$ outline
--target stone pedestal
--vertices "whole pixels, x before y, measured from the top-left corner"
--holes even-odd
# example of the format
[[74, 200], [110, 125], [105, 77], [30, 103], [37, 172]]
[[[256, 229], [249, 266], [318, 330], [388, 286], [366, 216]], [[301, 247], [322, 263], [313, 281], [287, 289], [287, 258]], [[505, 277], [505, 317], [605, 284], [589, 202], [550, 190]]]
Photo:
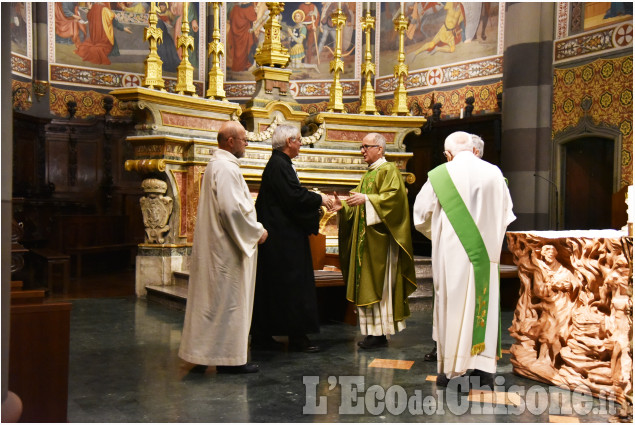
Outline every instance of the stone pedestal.
[[518, 269], [521, 285], [519, 299], [509, 331], [516, 341], [511, 348], [511, 360], [515, 373], [529, 378], [603, 398], [611, 398], [625, 404], [625, 395], [632, 391], [632, 288], [632, 237], [615, 230], [596, 231], [524, 232], [507, 232], [508, 245]]
[[146, 295], [146, 286], [171, 286], [175, 284], [174, 272], [178, 272], [189, 269], [189, 257], [191, 253], [191, 246], [187, 246], [167, 245], [159, 246], [148, 244], [140, 244], [136, 261], [136, 282], [135, 287], [136, 295], [141, 297]]
[[132, 157], [125, 162], [126, 170], [136, 172], [144, 177], [143, 187], [147, 195], [140, 199], [146, 230], [145, 243], [139, 245], [136, 261], [136, 294], [143, 297], [146, 293], [145, 286], [169, 286], [174, 284], [173, 272], [187, 269], [196, 217], [200, 183], [205, 167], [217, 146], [217, 134], [222, 124], [230, 120], [237, 120], [242, 110], [237, 103], [192, 97], [138, 87], [114, 90], [111, 94], [121, 102], [121, 107], [133, 110], [136, 122], [135, 133], [127, 137], [126, 141], [132, 146]]

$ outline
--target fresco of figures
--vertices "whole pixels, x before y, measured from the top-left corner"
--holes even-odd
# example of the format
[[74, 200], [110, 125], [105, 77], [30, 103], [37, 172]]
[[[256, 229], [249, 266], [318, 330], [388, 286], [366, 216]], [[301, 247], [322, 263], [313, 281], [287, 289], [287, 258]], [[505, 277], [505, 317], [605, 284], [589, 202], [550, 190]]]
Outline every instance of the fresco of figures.
[[[297, 3], [287, 2], [281, 17], [281, 39], [283, 46], [287, 48], [291, 57], [289, 67], [293, 72], [291, 79], [302, 80], [328, 79], [332, 77], [329, 71], [329, 63], [332, 58], [335, 47], [335, 29], [332, 24], [331, 15], [337, 8], [337, 2], [311, 2]], [[264, 27], [269, 15], [265, 2], [242, 2], [240, 3], [227, 3], [227, 26], [226, 35], [227, 57], [227, 79], [231, 81], [253, 81], [254, 57], [257, 48], [264, 41]], [[355, 38], [357, 22], [356, 2], [341, 2], [342, 10], [346, 17], [346, 22], [342, 34], [342, 53], [345, 66], [342, 78], [354, 78]]]
[[516, 340], [511, 349], [514, 372], [530, 378], [598, 396], [606, 396], [623, 402], [625, 394], [632, 392], [632, 264], [628, 263], [632, 255], [632, 237], [579, 237], [572, 235], [555, 239], [549, 239], [529, 233], [507, 232], [507, 242], [518, 268], [521, 285], [519, 299], [509, 332]]
[[[404, 7], [404, 15], [409, 18], [409, 23], [405, 36], [406, 63], [411, 71], [418, 69], [459, 62], [498, 54], [499, 12], [499, 3], [473, 2], [405, 2]], [[381, 3], [381, 35], [380, 48], [383, 58], [388, 59], [380, 62], [379, 75], [390, 75], [393, 71], [393, 65], [397, 62], [398, 42], [398, 35], [394, 30], [393, 20], [397, 17], [400, 11], [400, 2]]]
[[[149, 2], [55, 2], [54, 7], [55, 47], [55, 63], [139, 73], [143, 73], [144, 61], [149, 51], [148, 43], [144, 39], [144, 29], [148, 24]], [[158, 47], [158, 53], [163, 63], [163, 73], [168, 76], [175, 76], [177, 68], [181, 60], [181, 53], [177, 47], [178, 38], [181, 34], [184, 12], [182, 2], [158, 2], [158, 28], [163, 29], [163, 41]], [[189, 34], [195, 38], [194, 51], [190, 52], [189, 59], [194, 68], [196, 77], [199, 63], [199, 51], [202, 40], [199, 36], [199, 3], [189, 3], [187, 13], [190, 30]]]
[[583, 14], [582, 22], [584, 31], [590, 30], [610, 24], [632, 19], [633, 11], [633, 2], [586, 2], [572, 7], [580, 7]]
[[12, 4], [10, 12], [10, 23], [11, 45], [11, 50], [12, 52], [26, 56], [28, 54], [27, 49], [27, 25], [31, 23], [27, 18], [27, 8], [25, 2], [16, 2]]

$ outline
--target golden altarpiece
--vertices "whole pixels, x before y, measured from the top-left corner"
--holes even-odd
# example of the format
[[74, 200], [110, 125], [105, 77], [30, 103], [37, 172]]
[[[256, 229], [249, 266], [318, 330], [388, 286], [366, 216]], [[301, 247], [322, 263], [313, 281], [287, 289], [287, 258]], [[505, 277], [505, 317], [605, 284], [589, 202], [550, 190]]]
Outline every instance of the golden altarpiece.
[[[333, 76], [328, 111], [312, 116], [302, 111], [289, 89], [290, 70], [286, 68], [291, 57], [281, 43], [279, 16], [284, 9], [284, 3], [266, 3], [270, 13], [266, 24], [264, 41], [256, 51], [256, 68], [253, 72], [256, 82], [256, 92], [243, 109], [240, 105], [226, 100], [219, 58], [224, 52], [219, 29], [219, 3], [214, 3], [214, 29], [207, 53], [212, 57], [206, 98], [197, 97], [191, 85], [192, 72], [187, 53], [193, 43], [184, 36], [178, 40], [184, 58], [178, 69], [177, 94], [165, 92], [161, 71], [162, 64], [156, 50], [162, 36], [156, 25], [156, 5], [152, 3], [148, 29], [143, 33], [151, 48], [145, 63], [145, 76], [141, 87], [118, 89], [110, 92], [127, 108], [135, 112], [135, 133], [126, 139], [134, 148], [133, 158], [126, 160], [126, 170], [138, 172], [144, 179], [142, 186], [146, 194], [140, 202], [146, 228], [146, 239], [139, 247], [136, 263], [136, 294], [145, 295], [147, 286], [171, 286], [175, 284], [175, 275], [187, 271], [195, 223], [201, 178], [207, 164], [217, 146], [217, 133], [223, 122], [234, 120], [243, 122], [247, 129], [249, 144], [241, 161], [241, 169], [254, 197], [257, 193], [262, 172], [271, 154], [271, 136], [277, 125], [283, 123], [310, 129], [310, 134], [302, 138], [303, 148], [295, 162], [301, 183], [310, 188], [324, 192], [346, 193], [358, 183], [367, 167], [359, 151], [361, 139], [370, 132], [379, 132], [387, 139], [386, 158], [395, 162], [407, 181], [413, 182], [414, 176], [404, 170], [412, 154], [405, 151], [404, 139], [407, 134], [420, 131], [426, 118], [409, 116], [404, 88], [395, 93], [395, 114], [390, 116], [377, 115], [371, 79], [374, 69], [369, 41], [374, 19], [369, 11], [361, 19], [366, 36], [365, 61], [362, 67], [365, 83], [362, 98], [361, 114], [344, 113], [340, 78], [344, 65], [341, 59], [341, 29], [347, 19], [339, 7], [331, 16], [337, 28], [336, 47], [330, 69]], [[327, 236], [327, 247], [336, 245], [337, 230], [333, 218], [323, 217], [322, 230]], [[407, 68], [401, 60], [395, 67], [396, 79], [407, 75]], [[394, 27], [400, 34], [402, 51], [404, 28], [397, 19]]]

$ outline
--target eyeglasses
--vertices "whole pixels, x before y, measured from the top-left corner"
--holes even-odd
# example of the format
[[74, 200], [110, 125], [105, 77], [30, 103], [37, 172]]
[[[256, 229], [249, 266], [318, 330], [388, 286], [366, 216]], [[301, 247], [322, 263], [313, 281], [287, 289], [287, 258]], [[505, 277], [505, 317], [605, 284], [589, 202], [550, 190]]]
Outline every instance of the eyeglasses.
[[368, 145], [364, 144], [360, 146], [360, 150], [366, 151], [370, 148], [374, 147], [378, 147], [381, 145]]

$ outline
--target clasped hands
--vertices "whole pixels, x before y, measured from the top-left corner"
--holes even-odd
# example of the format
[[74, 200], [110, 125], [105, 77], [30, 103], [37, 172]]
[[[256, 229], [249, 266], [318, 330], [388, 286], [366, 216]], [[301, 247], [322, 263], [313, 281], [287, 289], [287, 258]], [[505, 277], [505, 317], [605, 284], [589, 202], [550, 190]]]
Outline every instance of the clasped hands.
[[342, 207], [342, 199], [350, 206], [356, 206], [364, 204], [366, 200], [366, 195], [356, 192], [350, 192], [350, 196], [341, 198], [334, 192], [332, 196], [324, 194], [321, 194], [322, 198], [322, 206], [325, 206], [329, 212], [335, 212], [339, 211]]

